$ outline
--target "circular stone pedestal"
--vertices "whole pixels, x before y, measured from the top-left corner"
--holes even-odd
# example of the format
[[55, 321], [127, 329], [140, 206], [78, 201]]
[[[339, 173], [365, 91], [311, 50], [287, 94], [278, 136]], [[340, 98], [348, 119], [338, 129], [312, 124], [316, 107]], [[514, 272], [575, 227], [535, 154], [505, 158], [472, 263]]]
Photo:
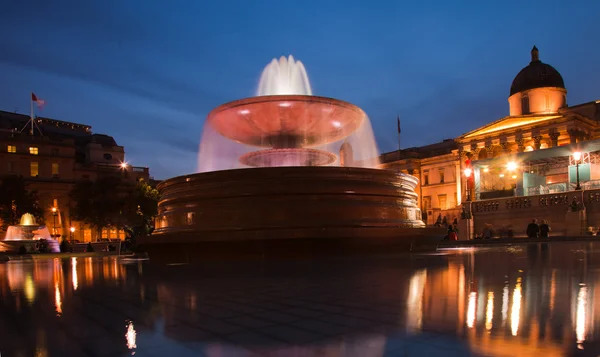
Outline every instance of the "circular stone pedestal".
[[426, 229], [417, 206], [417, 195], [414, 190], [418, 180], [412, 176], [385, 170], [342, 167], [273, 167], [210, 172], [177, 177], [162, 182], [158, 187], [161, 197], [155, 232], [150, 236], [139, 239], [153, 260], [157, 256], [171, 254], [185, 254], [190, 261], [190, 255], [217, 256], [224, 255], [257, 256], [305, 253], [309, 255], [329, 251], [343, 251], [351, 248], [360, 251], [376, 246], [385, 251], [390, 244], [407, 251], [419, 237], [430, 236], [437, 242], [443, 237], [444, 231]]

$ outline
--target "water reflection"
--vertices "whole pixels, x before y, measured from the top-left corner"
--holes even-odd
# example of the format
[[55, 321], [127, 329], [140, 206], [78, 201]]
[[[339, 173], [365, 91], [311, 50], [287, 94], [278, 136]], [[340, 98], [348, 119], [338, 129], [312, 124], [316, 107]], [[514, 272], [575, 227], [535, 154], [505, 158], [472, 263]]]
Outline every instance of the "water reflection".
[[[65, 349], [80, 348], [71, 341], [98, 336], [103, 340], [100, 355], [144, 355], [144, 351], [158, 349], [168, 355], [249, 356], [252, 352], [272, 356], [373, 356], [402, 355], [401, 351], [417, 349], [424, 355], [441, 355], [450, 348], [464, 355], [478, 354], [493, 356], [558, 356], [574, 354], [580, 349], [593, 354], [600, 343], [598, 328], [600, 312], [594, 297], [600, 286], [600, 244], [556, 244], [543, 250], [536, 247], [455, 251], [445, 255], [404, 257], [400, 259], [295, 263], [227, 264], [202, 267], [158, 267], [139, 263], [125, 264], [116, 259], [80, 258], [0, 263], [0, 321], [6, 321], [17, 329], [19, 343], [9, 343], [8, 337], [0, 335], [0, 345], [15, 345], [5, 355], [58, 355]], [[443, 343], [429, 336], [431, 332], [444, 334]]]

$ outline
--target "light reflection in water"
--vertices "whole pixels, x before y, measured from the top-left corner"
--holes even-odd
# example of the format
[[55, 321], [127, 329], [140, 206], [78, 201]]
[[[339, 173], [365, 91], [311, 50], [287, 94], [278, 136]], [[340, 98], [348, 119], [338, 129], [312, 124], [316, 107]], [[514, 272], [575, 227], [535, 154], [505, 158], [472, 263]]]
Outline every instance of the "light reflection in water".
[[509, 295], [509, 287], [508, 283], [506, 283], [503, 289], [502, 304], [502, 325], [504, 326], [506, 323], [508, 316]]
[[425, 287], [427, 276], [427, 271], [425, 268], [414, 273], [410, 280], [409, 287], [409, 292], [407, 300], [407, 319], [406, 324], [407, 330], [415, 331], [416, 330], [421, 330], [422, 326], [423, 311], [422, 307], [423, 303], [423, 292]]
[[517, 280], [513, 293], [511, 313], [511, 331], [513, 336], [517, 336], [520, 321], [521, 299], [522, 295], [521, 294], [521, 280], [520, 276]]
[[490, 291], [489, 293], [488, 291], [488, 296], [486, 312], [486, 328], [487, 330], [491, 330], [493, 321], [494, 305], [494, 293]]
[[470, 329], [474, 327], [475, 318], [476, 306], [477, 294], [476, 292], [472, 292], [469, 294], [469, 298], [467, 312], [467, 325]]
[[72, 277], [72, 281], [73, 289], [76, 290], [78, 289], [78, 284], [77, 265], [77, 259], [78, 258], [75, 257], [71, 258], [71, 265]]
[[62, 315], [62, 304], [61, 293], [60, 291], [58, 282], [55, 282], [55, 309], [58, 317]]
[[33, 279], [31, 273], [27, 273], [25, 277], [24, 286], [24, 293], [27, 300], [30, 304], [34, 302], [35, 298], [35, 287]]
[[577, 340], [578, 348], [583, 349], [582, 343], [586, 340], [586, 321], [587, 295], [587, 287], [583, 284], [579, 289], [577, 300], [576, 317], [576, 336]]
[[[125, 335], [126, 339], [126, 345], [129, 350], [133, 350], [137, 348], [136, 341], [136, 332], [132, 321], [128, 321], [127, 331]], [[132, 351], [132, 355], [135, 354], [135, 351]]]

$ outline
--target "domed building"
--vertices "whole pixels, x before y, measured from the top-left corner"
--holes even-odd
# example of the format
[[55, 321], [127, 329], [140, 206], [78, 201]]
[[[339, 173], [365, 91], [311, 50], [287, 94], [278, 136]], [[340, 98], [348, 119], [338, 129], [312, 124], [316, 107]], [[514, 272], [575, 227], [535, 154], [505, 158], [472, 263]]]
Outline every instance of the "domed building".
[[[473, 209], [476, 231], [482, 223], [477, 220], [477, 215], [496, 225], [522, 225], [528, 222], [519, 223], [519, 216], [503, 215], [498, 213], [506, 209], [514, 213], [514, 207], [533, 207], [540, 204], [542, 195], [567, 194], [577, 188], [588, 189], [599, 189], [597, 198], [600, 203], [600, 100], [569, 106], [565, 81], [557, 69], [541, 60], [540, 51], [534, 46], [531, 51], [529, 63], [516, 74], [510, 86], [508, 97], [508, 115], [460, 136], [437, 144], [391, 152], [381, 155], [382, 167], [413, 174], [421, 180], [417, 190], [420, 194], [421, 210], [427, 213], [427, 223], [433, 224], [440, 215], [450, 221], [461, 216], [464, 209]], [[596, 224], [600, 226], [600, 209], [599, 205]], [[572, 155], [577, 152], [582, 154], [577, 161]], [[530, 220], [530, 215], [521, 213], [521, 217]], [[561, 196], [559, 202], [564, 203], [567, 199]], [[554, 224], [555, 228], [560, 229], [560, 224]], [[542, 211], [538, 217], [545, 217]], [[473, 202], [464, 206], [465, 201]]]

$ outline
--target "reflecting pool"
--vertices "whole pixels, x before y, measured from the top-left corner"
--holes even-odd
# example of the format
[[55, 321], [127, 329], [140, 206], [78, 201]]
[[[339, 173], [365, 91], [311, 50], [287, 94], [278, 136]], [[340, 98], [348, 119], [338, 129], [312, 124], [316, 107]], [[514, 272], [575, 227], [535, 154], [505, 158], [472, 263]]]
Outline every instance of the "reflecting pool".
[[156, 266], [147, 262], [124, 262], [114, 258], [77, 258], [0, 263], [0, 356], [7, 356], [284, 356], [369, 357], [392, 356], [598, 356], [600, 352], [600, 298], [600, 243], [557, 243], [547, 245], [521, 245], [509, 247], [446, 250], [432, 254], [358, 258], [345, 258], [311, 261]]

